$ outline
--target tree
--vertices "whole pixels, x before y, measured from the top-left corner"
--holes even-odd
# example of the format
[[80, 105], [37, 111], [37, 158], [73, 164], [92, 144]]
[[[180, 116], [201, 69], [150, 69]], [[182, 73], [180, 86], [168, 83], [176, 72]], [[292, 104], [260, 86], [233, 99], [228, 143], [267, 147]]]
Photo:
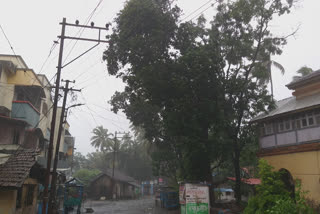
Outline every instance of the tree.
[[272, 102], [265, 85], [259, 82], [260, 78], [259, 74], [268, 72], [268, 66], [263, 65], [272, 54], [280, 54], [282, 45], [286, 44], [286, 39], [273, 37], [268, 28], [270, 22], [275, 15], [282, 15], [290, 11], [291, 2], [286, 3], [280, 0], [243, 0], [220, 2], [217, 8], [217, 14], [211, 22], [211, 27], [206, 29], [206, 20], [201, 16], [197, 23], [189, 22], [179, 23], [180, 8], [172, 5], [172, 1], [166, 0], [129, 0], [115, 19], [115, 26], [109, 40], [109, 44], [103, 56], [107, 63], [109, 74], [122, 78], [126, 85], [124, 92], [116, 92], [111, 101], [114, 111], [123, 110], [134, 126], [142, 127], [145, 131], [146, 137], [150, 142], [157, 146], [157, 150], [153, 155], [157, 168], [180, 179], [212, 182], [212, 167], [221, 160], [225, 151], [232, 157], [236, 179], [236, 197], [240, 202], [240, 156], [241, 150], [252, 134], [252, 128], [248, 121], [260, 112], [266, 111]]
[[303, 76], [302, 77], [307, 75], [313, 72], [313, 69], [309, 67], [305, 66], [302, 66], [301, 68], [297, 70], [297, 73], [301, 75], [299, 76]]
[[74, 154], [72, 163], [73, 169], [74, 170], [76, 171], [82, 168], [87, 168], [88, 166], [88, 161], [84, 155], [83, 155], [79, 152], [75, 152]]
[[89, 185], [90, 181], [100, 173], [100, 171], [96, 169], [81, 169], [77, 171], [76, 171], [73, 176], [76, 178], [77, 178], [82, 181], [86, 188]]
[[91, 138], [91, 145], [103, 152], [106, 151], [113, 151], [114, 147], [114, 143], [112, 138], [109, 137], [114, 135], [110, 133], [108, 133], [108, 130], [103, 128], [103, 126], [99, 126], [95, 128], [94, 128], [92, 132], [94, 134]]

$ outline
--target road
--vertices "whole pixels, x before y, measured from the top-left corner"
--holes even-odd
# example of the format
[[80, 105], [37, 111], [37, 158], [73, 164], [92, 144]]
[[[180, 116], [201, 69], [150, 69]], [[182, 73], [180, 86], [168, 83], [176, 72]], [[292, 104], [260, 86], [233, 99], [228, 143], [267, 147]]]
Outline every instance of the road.
[[167, 211], [169, 210], [158, 208], [160, 207], [155, 207], [155, 203], [154, 202], [153, 197], [144, 197], [144, 198], [134, 200], [130, 200], [108, 201], [89, 201], [85, 202], [84, 206], [82, 207], [87, 208], [91, 207], [94, 211], [94, 214], [176, 214], [180, 212], [177, 210]]

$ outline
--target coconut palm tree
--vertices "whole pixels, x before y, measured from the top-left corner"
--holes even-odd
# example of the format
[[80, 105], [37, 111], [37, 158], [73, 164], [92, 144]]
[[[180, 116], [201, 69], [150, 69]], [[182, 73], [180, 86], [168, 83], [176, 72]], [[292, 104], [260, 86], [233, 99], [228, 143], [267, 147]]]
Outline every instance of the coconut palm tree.
[[114, 139], [109, 137], [113, 136], [113, 134], [109, 133], [108, 134], [108, 130], [103, 128], [103, 126], [99, 126], [95, 128], [94, 128], [92, 132], [94, 134], [91, 138], [91, 145], [103, 152], [109, 151], [113, 151], [114, 149]]
[[[270, 88], [272, 98], [273, 100], [274, 94], [273, 82], [272, 77], [272, 69], [273, 67], [280, 71], [283, 76], [285, 72], [285, 71], [284, 67], [279, 63], [273, 60], [271, 60], [271, 56], [269, 55], [263, 60], [257, 60], [257, 68], [261, 67], [259, 68], [261, 69], [253, 69], [254, 76], [258, 78], [261, 85], [262, 84], [266, 84], [270, 83], [271, 90]], [[262, 70], [264, 72], [259, 72]]]

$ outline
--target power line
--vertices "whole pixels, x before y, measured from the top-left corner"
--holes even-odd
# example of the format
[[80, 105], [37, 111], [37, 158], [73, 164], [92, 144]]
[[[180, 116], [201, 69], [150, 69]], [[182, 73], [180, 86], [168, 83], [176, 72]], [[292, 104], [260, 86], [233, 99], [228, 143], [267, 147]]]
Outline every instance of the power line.
[[[92, 17], [96, 11], [98, 7], [99, 7], [103, 0], [100, 0], [97, 5], [93, 10], [89, 16], [87, 18], [85, 22], [85, 25], [87, 25], [90, 21]], [[80, 40], [76, 40], [74, 44], [71, 48], [67, 55], [66, 56], [64, 60], [63, 64], [66, 62], [67, 58], [68, 58], [75, 47], [77, 43]], [[80, 38], [83, 33], [85, 29], [84, 26], [82, 29], [81, 27], [76, 35], [79, 34], [78, 38]]]
[[6, 39], [10, 47], [14, 54], [15, 55], [16, 55], [12, 45], [11, 44], [8, 37], [7, 36], [4, 30], [0, 24], [0, 27], [2, 31], [2, 32]]
[[208, 1], [204, 4], [200, 6], [200, 7], [195, 10], [188, 15], [183, 18], [179, 23], [185, 20], [189, 17], [191, 16], [198, 11], [208, 4], [214, 0], [210, 0]]
[[208, 7], [199, 13], [188, 21], [191, 21], [196, 18], [200, 16], [201, 15], [210, 8], [214, 6], [215, 3], [217, 3], [217, 0], [216, 2], [212, 4]]

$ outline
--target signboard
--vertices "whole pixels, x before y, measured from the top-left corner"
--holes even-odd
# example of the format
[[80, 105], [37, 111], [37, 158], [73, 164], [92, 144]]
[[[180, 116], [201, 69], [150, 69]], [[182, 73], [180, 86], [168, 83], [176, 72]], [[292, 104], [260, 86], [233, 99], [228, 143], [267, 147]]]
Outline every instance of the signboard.
[[185, 199], [186, 205], [185, 210], [186, 208], [186, 214], [209, 214], [209, 187], [205, 185], [195, 184], [185, 184]]
[[163, 179], [161, 178], [158, 179], [160, 184], [161, 183], [163, 182]]

